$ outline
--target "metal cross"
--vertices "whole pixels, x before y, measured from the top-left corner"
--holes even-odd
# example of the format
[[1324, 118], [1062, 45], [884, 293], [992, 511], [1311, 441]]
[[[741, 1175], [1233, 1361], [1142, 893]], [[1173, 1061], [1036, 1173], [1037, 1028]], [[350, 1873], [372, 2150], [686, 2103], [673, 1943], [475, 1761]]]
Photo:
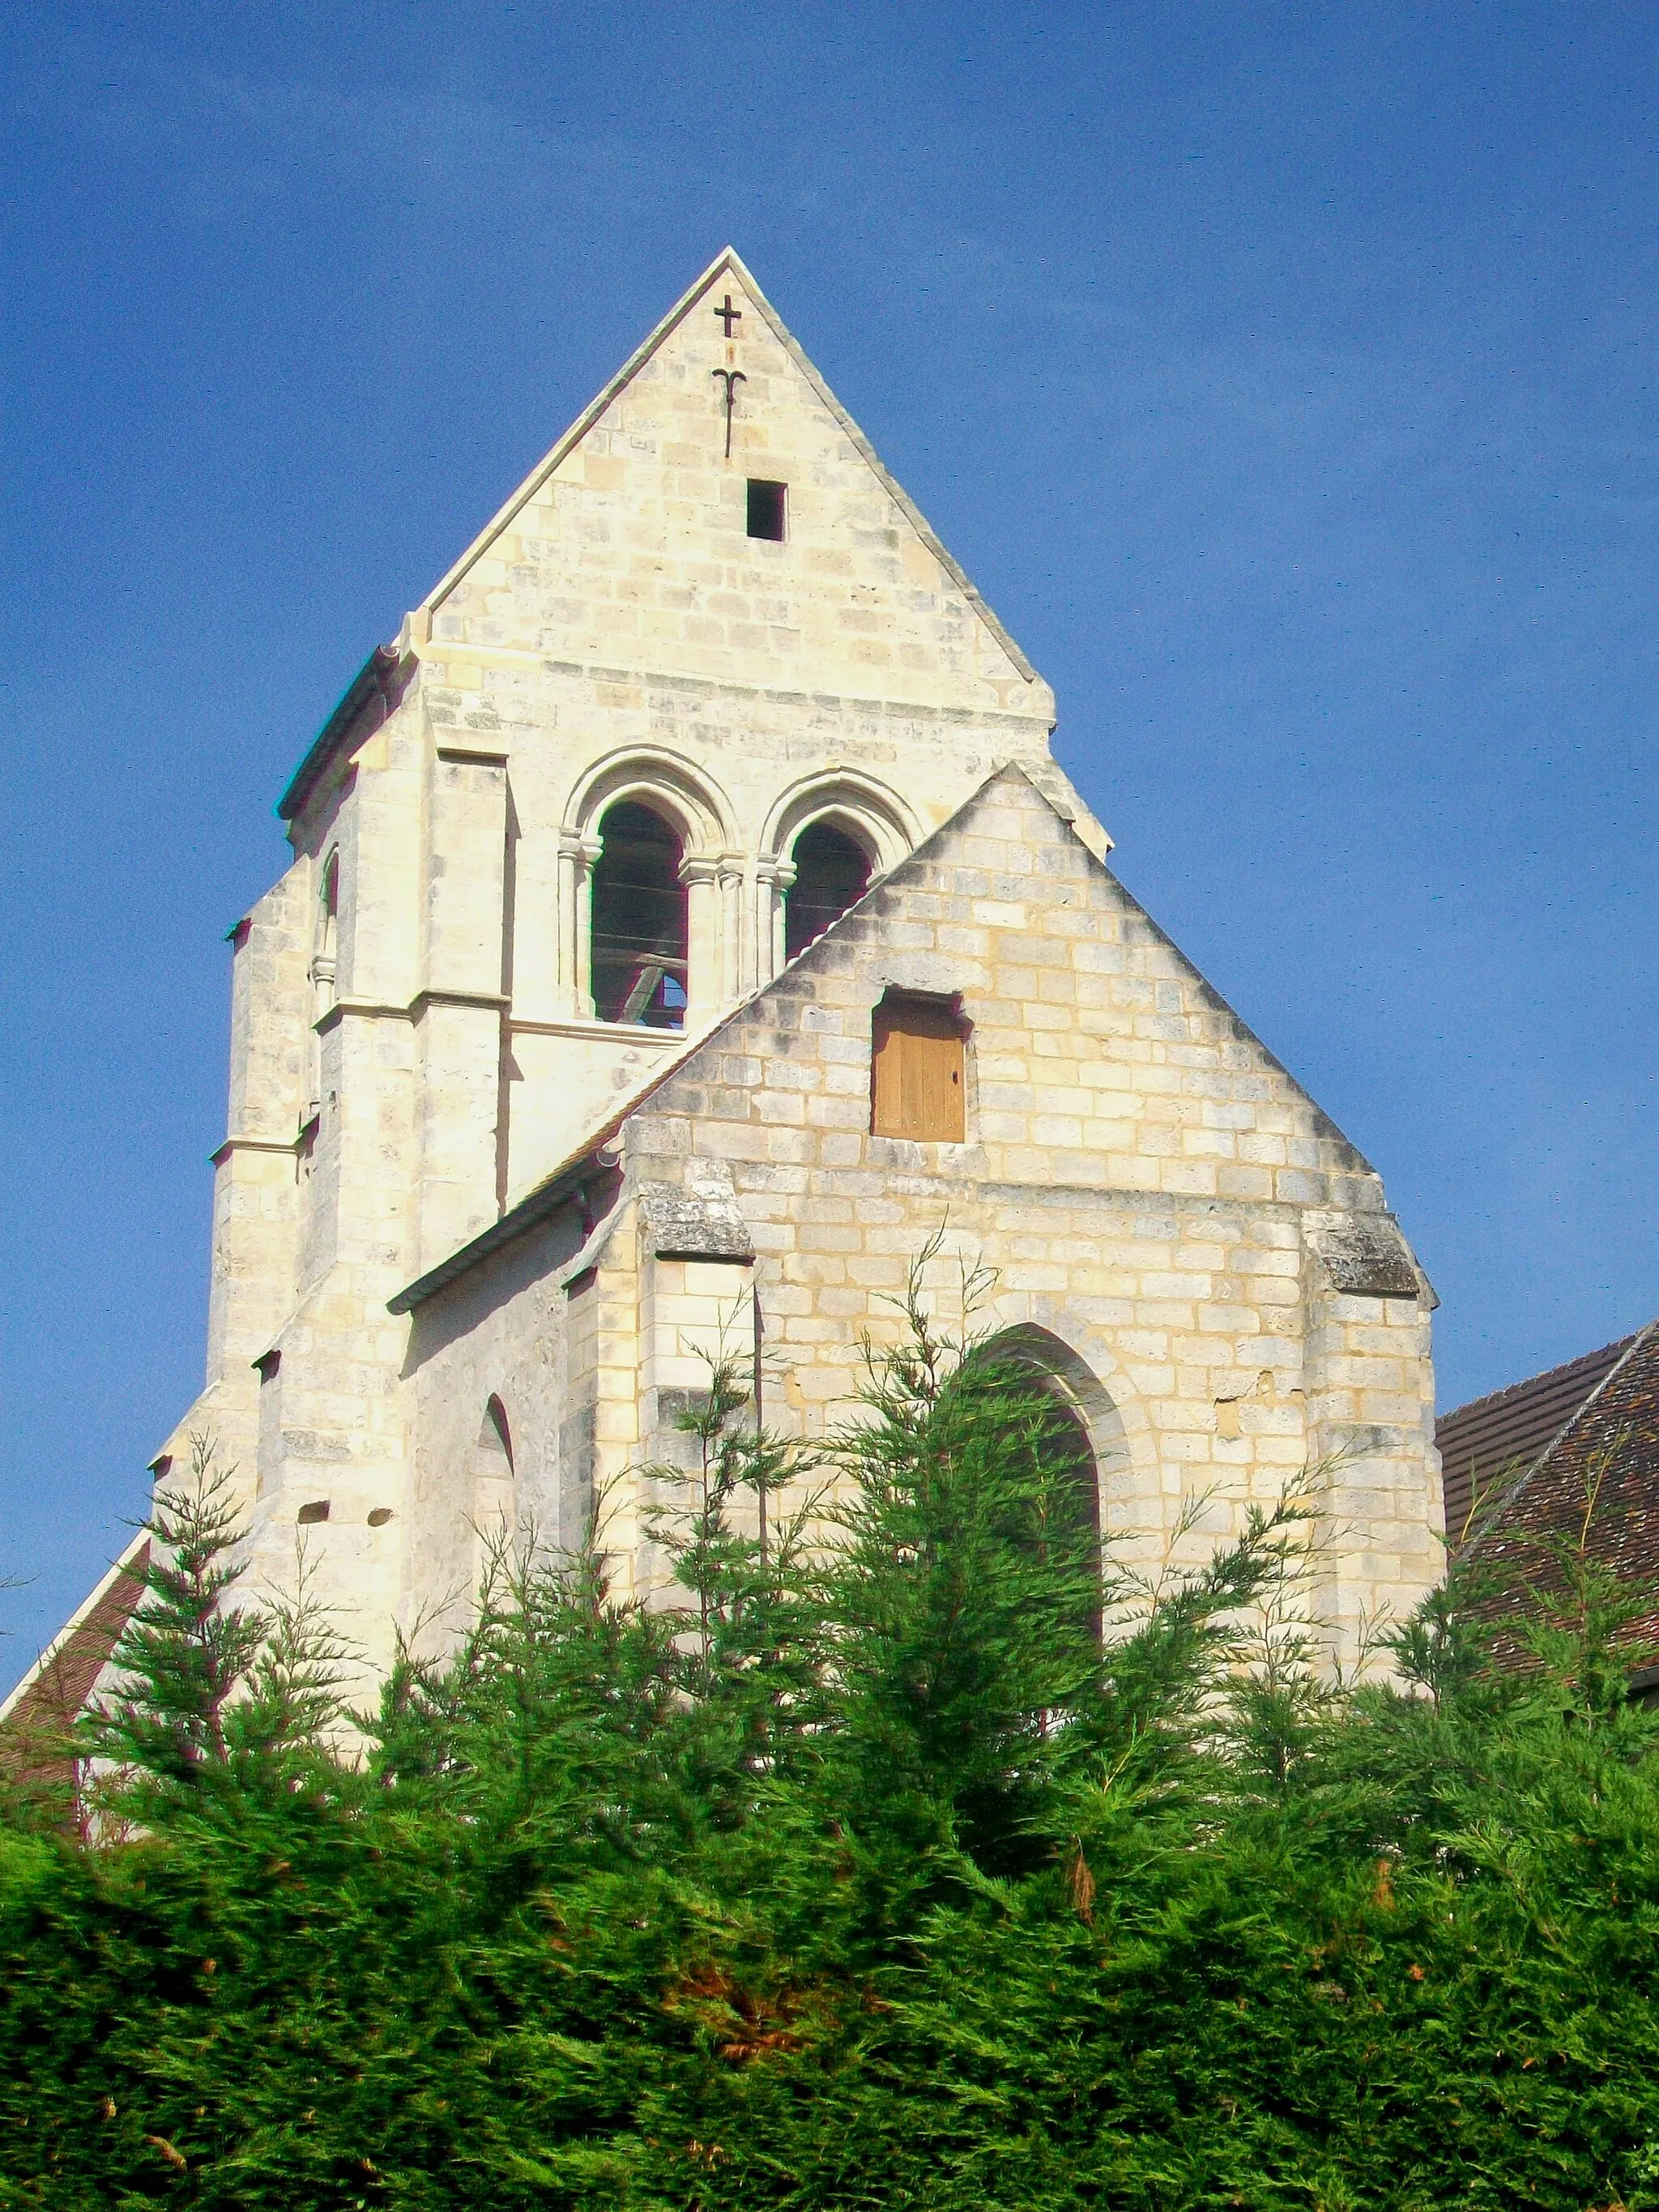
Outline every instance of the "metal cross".
[[742, 311], [733, 308], [731, 296], [729, 293], [725, 295], [723, 304], [712, 311], [715, 317], [722, 320], [725, 337], [729, 340], [732, 335], [732, 325], [742, 319]]
[[748, 380], [742, 371], [715, 369], [710, 373], [715, 379], [723, 380], [725, 387], [726, 425], [725, 454], [728, 459], [731, 456], [732, 414], [735, 397], [734, 386], [737, 382], [744, 382]]

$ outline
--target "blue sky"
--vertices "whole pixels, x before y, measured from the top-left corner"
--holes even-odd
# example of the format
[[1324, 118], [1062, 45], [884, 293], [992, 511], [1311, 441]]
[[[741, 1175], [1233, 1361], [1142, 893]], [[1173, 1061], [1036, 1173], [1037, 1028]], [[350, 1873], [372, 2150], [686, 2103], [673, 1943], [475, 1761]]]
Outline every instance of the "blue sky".
[[1654, 878], [1656, 17], [1646, 5], [966, 4], [640, 4], [149, 5], [12, 10], [6, 71], [5, 507], [3, 1086], [9, 1190], [0, 1214], [0, 1571], [32, 1578], [0, 1601], [0, 1680], [17, 1672], [120, 1542], [150, 1455], [196, 1389], [203, 1352], [211, 1150], [223, 1133], [228, 928], [283, 864], [273, 800], [343, 685], [684, 285], [728, 239], [1060, 698], [1058, 753], [1115, 836], [1122, 878], [1373, 1161], [1437, 1286], [1443, 1406], [1603, 1342], [1659, 1313]]

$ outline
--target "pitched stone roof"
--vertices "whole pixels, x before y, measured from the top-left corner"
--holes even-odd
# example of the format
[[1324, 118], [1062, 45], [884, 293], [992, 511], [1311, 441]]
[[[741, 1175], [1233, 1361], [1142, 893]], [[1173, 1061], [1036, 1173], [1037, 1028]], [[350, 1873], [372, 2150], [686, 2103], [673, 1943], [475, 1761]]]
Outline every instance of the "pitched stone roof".
[[836, 395], [732, 247], [726, 246], [690, 285], [519, 486], [451, 568], [405, 620], [398, 640], [376, 647], [345, 691], [291, 779], [276, 810], [281, 819], [290, 823], [299, 815], [326, 775], [380, 725], [399, 703], [447, 597], [520, 518], [532, 498], [577, 448], [720, 281], [739, 288], [815, 395], [1004, 656], [1009, 667], [1031, 690], [1032, 703], [1021, 711], [1037, 713], [1052, 729], [1054, 702], [1048, 686]]

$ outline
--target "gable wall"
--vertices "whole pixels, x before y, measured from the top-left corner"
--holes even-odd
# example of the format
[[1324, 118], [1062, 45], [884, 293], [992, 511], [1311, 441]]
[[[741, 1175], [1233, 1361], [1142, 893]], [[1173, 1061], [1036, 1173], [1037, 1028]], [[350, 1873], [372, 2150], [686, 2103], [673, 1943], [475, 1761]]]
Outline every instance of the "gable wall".
[[[1383, 1215], [1378, 1181], [1092, 859], [1107, 841], [1080, 808], [1074, 836], [1025, 778], [1076, 808], [1048, 751], [1053, 698], [951, 571], [740, 276], [722, 271], [745, 320], [730, 345], [700, 297], [404, 629], [393, 710], [323, 775], [293, 826], [296, 865], [256, 915], [255, 957], [240, 963], [236, 1063], [256, 1141], [226, 1152], [216, 1233], [214, 1399], [259, 1475], [255, 1552], [274, 1582], [291, 1578], [295, 1505], [326, 1494], [335, 1517], [307, 1540], [355, 1615], [414, 1620], [462, 1558], [467, 1472], [489, 1392], [507, 1403], [526, 1498], [565, 1523], [589, 1476], [614, 1486], [617, 1540], [649, 1578], [633, 1468], [672, 1448], [672, 1413], [705, 1334], [758, 1277], [783, 1418], [811, 1431], [852, 1388], [859, 1331], [890, 1332], [890, 1296], [931, 1232], [997, 1269], [997, 1316], [1053, 1329], [1109, 1389], [1116, 1517], [1155, 1546], [1194, 1486], [1223, 1486], [1223, 1520], [1334, 1445], [1347, 1454], [1329, 1516], [1362, 1532], [1332, 1570], [1340, 1610], [1424, 1579], [1427, 1320], [1417, 1300], [1337, 1297], [1304, 1231], [1313, 1216]], [[768, 980], [790, 840], [831, 782], [877, 825], [883, 867], [932, 839], [627, 1124], [629, 1189], [726, 1171], [759, 1258], [708, 1264], [660, 1256], [631, 1194], [601, 1240], [592, 1284], [566, 1299], [558, 1237], [484, 1268], [438, 1303], [466, 1323], [408, 1337], [386, 1301], [578, 1148], [683, 1041], [595, 1024], [583, 1010], [574, 946], [603, 807], [642, 763], [684, 811], [697, 1027]], [[887, 984], [960, 993], [972, 1023], [969, 1144], [942, 1148], [869, 1135], [869, 1010]], [[343, 864], [336, 1006], [319, 1021], [312, 972], [318, 871], [337, 842]], [[749, 540], [742, 495], [751, 472], [791, 484], [787, 542]], [[745, 376], [727, 460], [714, 368]], [[259, 1389], [245, 1362], [276, 1341], [282, 1364]], [[314, 1084], [322, 1115], [298, 1144], [294, 1117]], [[952, 821], [999, 762], [1022, 765]]]
[[[1270, 1504], [1317, 1465], [1328, 1538], [1325, 1604], [1349, 1644], [1379, 1600], [1406, 1607], [1437, 1577], [1430, 1429], [1433, 1398], [1426, 1298], [1340, 1295], [1304, 1234], [1307, 1223], [1366, 1215], [1391, 1236], [1381, 1182], [1022, 778], [1009, 773], [690, 1061], [625, 1126], [631, 1174], [675, 1182], [693, 1161], [725, 1163], [755, 1243], [777, 1407], [809, 1434], [838, 1414], [854, 1385], [860, 1334], [890, 1341], [908, 1268], [930, 1235], [945, 1234], [931, 1288], [949, 1306], [961, 1259], [995, 1271], [986, 1322], [1042, 1328], [1073, 1350], [1109, 1393], [1122, 1435], [1107, 1496], [1109, 1521], [1157, 1551], [1194, 1492], [1217, 1493], [1188, 1550], [1200, 1553], [1251, 1503]], [[869, 1133], [870, 1011], [887, 986], [957, 992], [971, 1024], [968, 1144], [920, 1145]], [[676, 1318], [642, 1346], [639, 1395], [683, 1366], [690, 1347]]]
[[[751, 289], [729, 269], [708, 281], [586, 428], [430, 601], [433, 639], [460, 665], [469, 647], [792, 690], [830, 689], [968, 710], [1013, 708], [1051, 722], [1053, 698], [947, 570]], [[746, 537], [746, 481], [752, 476], [787, 483], [787, 540], [780, 544]], [[721, 374], [740, 375], [728, 457]], [[728, 339], [715, 307], [727, 295], [742, 315]]]

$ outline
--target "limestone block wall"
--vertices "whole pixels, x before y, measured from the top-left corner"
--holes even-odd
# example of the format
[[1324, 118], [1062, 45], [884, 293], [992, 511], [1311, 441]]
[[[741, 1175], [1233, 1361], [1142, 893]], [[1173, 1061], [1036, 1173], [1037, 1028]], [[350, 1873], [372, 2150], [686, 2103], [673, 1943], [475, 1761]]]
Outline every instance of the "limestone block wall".
[[[1408, 1607], [1437, 1577], [1427, 1295], [1388, 1213], [1380, 1180], [1023, 779], [1008, 774], [684, 1064], [623, 1128], [632, 1172], [669, 1178], [698, 1160], [725, 1162], [753, 1240], [779, 1403], [811, 1435], [848, 1399], [861, 1331], [881, 1342], [900, 1325], [892, 1301], [925, 1240], [944, 1231], [934, 1291], [949, 1303], [958, 1260], [994, 1271], [983, 1324], [1042, 1332], [1086, 1368], [1110, 1403], [1107, 1521], [1148, 1555], [1160, 1552], [1194, 1496], [1213, 1501], [1187, 1547], [1195, 1558], [1253, 1502], [1267, 1504], [1316, 1475], [1328, 1525], [1322, 1606], [1338, 1644], [1352, 1650], [1364, 1611]], [[921, 1146], [869, 1133], [870, 1016], [887, 987], [957, 994], [970, 1027], [968, 1143]], [[1339, 1292], [1306, 1227], [1360, 1218], [1413, 1284], [1411, 1297]], [[622, 1480], [624, 1455], [600, 1450], [600, 1479]], [[676, 1336], [662, 1371], [678, 1376], [690, 1346]]]
[[[277, 1352], [258, 1462], [261, 1524], [272, 1540], [326, 1480], [362, 1510], [401, 1512], [412, 1447], [385, 1298], [474, 1234], [624, 1104], [684, 1041], [594, 1021], [585, 975], [587, 886], [606, 805], [629, 795], [659, 806], [681, 834], [691, 928], [691, 1024], [706, 1027], [776, 969], [793, 838], [825, 814], [852, 826], [884, 870], [952, 811], [999, 758], [1021, 757], [1087, 821], [1048, 756], [1053, 698], [885, 474], [736, 261], [726, 259], [684, 301], [407, 624], [295, 803], [282, 977], [262, 953], [239, 1014], [247, 1066], [282, 1064], [298, 1092], [228, 1170], [216, 1269], [216, 1340], [250, 1425], [256, 1388], [244, 1360]], [[750, 474], [788, 483], [788, 529], [781, 544], [747, 536], [744, 488]], [[730, 449], [716, 370], [738, 376]], [[595, 1437], [617, 1417], [599, 1391], [586, 1419]], [[713, 313], [729, 289], [736, 320]]]
[[312, 870], [302, 858], [234, 930], [227, 1137], [216, 1153], [208, 1327], [204, 1390], [170, 1433], [154, 1463], [159, 1480], [176, 1479], [189, 1468], [197, 1440], [213, 1444], [220, 1469], [234, 1471], [242, 1495], [252, 1495], [257, 1455], [258, 1390], [252, 1364], [290, 1308], [300, 1216], [295, 1146], [312, 1058], [310, 981]]
[[301, 863], [287, 874], [233, 932], [231, 1051], [227, 1139], [216, 1156], [215, 1221], [207, 1364], [210, 1382], [242, 1376], [285, 1312], [292, 1275], [296, 1212], [294, 1143], [303, 1107], [312, 1050], [307, 966], [310, 956], [310, 870]]
[[[469, 667], [467, 690], [444, 681], [456, 668], [423, 657], [421, 697], [438, 757], [459, 743], [496, 744], [507, 765], [514, 818], [505, 1188], [514, 1199], [565, 1156], [586, 1127], [605, 1118], [676, 1041], [594, 1020], [585, 964], [588, 890], [605, 809], [622, 795], [644, 800], [665, 814], [684, 840], [691, 938], [690, 1029], [705, 1027], [781, 965], [782, 903], [793, 841], [807, 822], [825, 814], [864, 839], [878, 868], [889, 867], [955, 810], [1001, 759], [1020, 757], [1087, 818], [1048, 755], [1048, 724], [1024, 715], [771, 691], [759, 687], [560, 665]], [[470, 864], [481, 876], [495, 866], [494, 834], [473, 841]]]
[[[573, 1548], [582, 1540], [592, 1507], [596, 1449], [601, 1438], [609, 1458], [635, 1468], [645, 1436], [638, 1417], [639, 1283], [632, 1256], [631, 1207], [614, 1176], [465, 1275], [451, 1291], [419, 1309], [410, 1322], [402, 1374], [413, 1440], [404, 1536], [404, 1579], [398, 1613], [406, 1634], [422, 1633], [427, 1650], [445, 1644], [465, 1622], [474, 1590], [478, 1481], [487, 1474], [478, 1443], [492, 1399], [499, 1404], [511, 1446], [519, 1537], [552, 1548]], [[614, 1501], [623, 1519], [610, 1534], [627, 1551], [634, 1541], [635, 1500], [630, 1493]]]
[[[1371, 1615], [1407, 1608], [1437, 1577], [1428, 1297], [1372, 1171], [1022, 776], [1010, 771], [667, 1078], [620, 1127], [621, 1192], [598, 1210], [571, 1205], [416, 1309], [404, 1368], [416, 1396], [416, 1494], [404, 1611], [418, 1614], [441, 1559], [453, 1582], [465, 1560], [469, 1472], [483, 1407], [495, 1395], [510, 1418], [521, 1493], [568, 1540], [592, 1487], [604, 1500], [604, 1537], [624, 1578], [647, 1591], [664, 1571], [647, 1537], [653, 1492], [640, 1469], [682, 1452], [672, 1419], [722, 1342], [745, 1352], [757, 1293], [765, 1318], [769, 1420], [810, 1439], [851, 1411], [864, 1336], [890, 1341], [902, 1324], [893, 1302], [923, 1245], [939, 1237], [927, 1288], [943, 1319], [957, 1321], [968, 1271], [988, 1269], [991, 1285], [971, 1326], [1015, 1332], [1061, 1376], [1095, 1443], [1106, 1528], [1132, 1559], [1153, 1568], [1171, 1554], [1183, 1514], [1208, 1501], [1181, 1545], [1194, 1565], [1255, 1504], [1313, 1491], [1327, 1539], [1316, 1601], [1335, 1650], [1352, 1656]], [[920, 1145], [870, 1134], [870, 1014], [889, 987], [956, 994], [970, 1025], [967, 1142]]]
[[[1053, 697], [964, 585], [744, 272], [732, 263], [694, 289], [427, 602], [433, 637], [459, 669], [478, 653], [512, 653], [628, 670], [653, 669], [786, 690], [853, 691], [971, 708], [1023, 708], [1051, 723]], [[750, 477], [787, 484], [787, 534], [782, 543], [746, 537], [745, 492]], [[725, 377], [741, 379], [727, 453]], [[729, 296], [737, 315], [729, 332], [718, 303]]]
[[[330, 1505], [302, 1534], [379, 1657], [477, 1562], [468, 1526], [490, 1398], [509, 1429], [521, 1512], [568, 1541], [597, 1486], [626, 1571], [651, 1583], [638, 1466], [665, 1453], [703, 1339], [758, 1293], [782, 1422], [817, 1434], [854, 1389], [860, 1332], [886, 1336], [912, 1256], [942, 1231], [932, 1294], [949, 1304], [964, 1264], [994, 1270], [988, 1322], [1039, 1334], [1085, 1405], [1114, 1530], [1155, 1557], [1193, 1496], [1213, 1490], [1211, 1534], [1318, 1465], [1330, 1540], [1329, 1613], [1350, 1646], [1366, 1606], [1406, 1601], [1434, 1577], [1428, 1305], [1375, 1175], [1102, 865], [1109, 843], [1052, 761], [1053, 697], [885, 472], [733, 257], [689, 295], [404, 626], [388, 682], [295, 799], [295, 866], [255, 912], [237, 957], [231, 1139], [219, 1161], [210, 1399], [258, 1474], [256, 1559], [289, 1581], [301, 1504]], [[686, 1036], [596, 1022], [587, 981], [587, 902], [605, 810], [622, 798], [653, 805], [681, 837], [693, 967]], [[969, 1024], [966, 1143], [918, 1145], [870, 1133], [870, 1015], [888, 988], [950, 996]], [[491, 1224], [619, 1117], [620, 1182], [603, 1220], [567, 1207], [401, 1321], [386, 1301]], [[863, 842], [878, 880], [861, 905], [781, 975], [783, 903], [801, 829], [823, 818]], [[748, 537], [744, 492], [751, 476], [788, 485], [785, 539]], [[676, 1188], [726, 1230], [690, 1253], [663, 1242]]]

